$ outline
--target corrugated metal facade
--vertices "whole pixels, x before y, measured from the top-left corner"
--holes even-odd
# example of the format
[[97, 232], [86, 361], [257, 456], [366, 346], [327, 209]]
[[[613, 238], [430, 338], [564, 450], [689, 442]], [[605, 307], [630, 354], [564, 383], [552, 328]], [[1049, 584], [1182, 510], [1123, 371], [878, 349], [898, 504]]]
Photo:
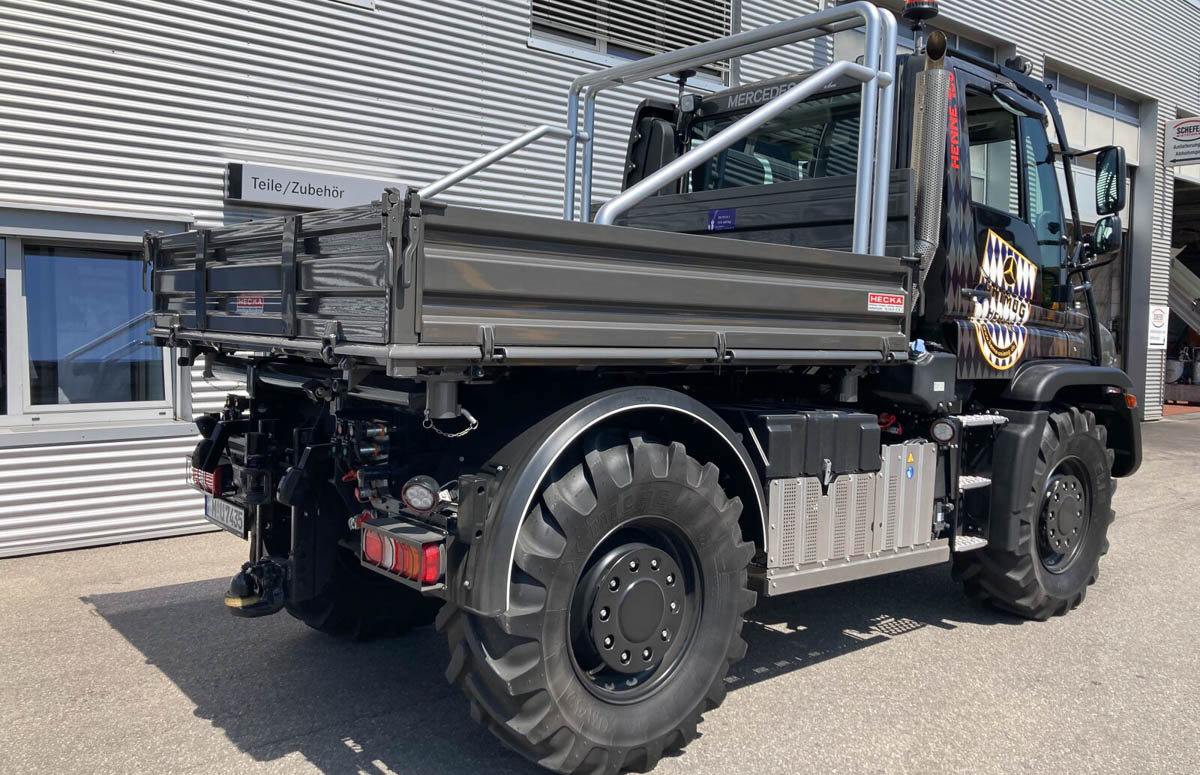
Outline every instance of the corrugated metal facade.
[[[410, 183], [428, 182], [535, 124], [565, 122], [565, 89], [572, 78], [597, 66], [530, 47], [528, 4], [506, 0], [414, 4], [380, 0], [375, 12], [325, 0], [280, 0], [267, 4], [245, 0], [154, 2], [143, 0], [6, 0], [0, 14], [6, 34], [0, 44], [0, 104], [6, 115], [0, 147], [12, 161], [0, 185], [0, 197], [31, 203], [194, 213], [199, 225], [214, 225], [244, 215], [222, 204], [223, 169], [227, 161], [245, 160]], [[487, 203], [514, 211], [554, 216], [561, 206], [562, 145], [545, 144], [460, 185], [446, 199]], [[628, 133], [627, 116], [640, 97], [632, 91], [602, 95], [598, 126], [597, 195], [615, 194]], [[756, 1], [743, 4], [743, 27], [753, 27], [814, 9], [817, 0], [793, 3]], [[811, 64], [811, 47], [798, 46], [785, 56], [764, 56], [747, 63], [747, 77], [758, 78]]]
[[[383, 183], [424, 184], [536, 124], [565, 122], [565, 89], [572, 78], [598, 65], [550, 52], [530, 38], [529, 4], [520, 0], [447, 0], [432, 4], [378, 0], [375, 10], [324, 0], [3, 0], [0, 14], [0, 202], [55, 210], [78, 207], [145, 215], [193, 215], [198, 226], [213, 226], [262, 213], [223, 202], [224, 164], [245, 161], [377, 178]], [[0, 554], [186, 531], [200, 525], [197, 499], [180, 484], [178, 461], [193, 439], [174, 439], [0, 449]], [[1200, 12], [1183, 0], [1144, 0], [1133, 4], [1076, 0], [1068, 12], [1028, 0], [997, 5], [983, 0], [956, 0], [944, 4], [949, 23], [982, 30], [1043, 63], [1043, 58], [1124, 87], [1175, 108], [1200, 111], [1200, 69], [1175, 66], [1200, 48]], [[531, 148], [449, 191], [446, 199], [553, 217], [561, 208], [562, 146], [558, 141]], [[604, 93], [599, 104], [595, 195], [602, 199], [618, 191], [630, 112], [646, 89]], [[832, 59], [831, 45], [801, 45], [739, 62], [742, 83], [798, 70]], [[743, 30], [817, 10], [823, 0], [742, 0], [734, 15]], [[1169, 220], [1155, 244], [1151, 283], [1155, 300], [1167, 300]], [[192, 412], [212, 411], [231, 384], [206, 384], [196, 376]], [[108, 462], [117, 457], [129, 475], [117, 484]], [[668, 96], [675, 88], [659, 82], [652, 90]], [[1136, 50], [1156, 52], [1153, 56], [1113, 55]], [[1062, 27], [1047, 25], [1048, 14], [1062, 17]], [[1157, 184], [1168, 190], [1166, 173], [1159, 169]]]
[[184, 459], [196, 442], [190, 436], [167, 440], [155, 439], [0, 449], [0, 557], [129, 540], [182, 534], [209, 529], [202, 517], [202, 500], [197, 493], [183, 485]]

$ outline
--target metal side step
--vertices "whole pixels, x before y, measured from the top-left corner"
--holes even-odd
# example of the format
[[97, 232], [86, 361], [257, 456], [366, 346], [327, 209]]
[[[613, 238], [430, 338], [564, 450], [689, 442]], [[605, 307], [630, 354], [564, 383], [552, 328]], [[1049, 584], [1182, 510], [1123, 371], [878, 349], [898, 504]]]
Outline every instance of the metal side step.
[[964, 535], [955, 537], [954, 542], [954, 552], [959, 553], [977, 550], [987, 546], [988, 542], [985, 538], [974, 536], [968, 536]]
[[982, 476], [970, 475], [960, 475], [959, 479], [960, 491], [964, 491], [986, 487], [990, 486], [992, 482], [990, 478]]
[[954, 416], [961, 424], [964, 428], [994, 426], [1006, 425], [1009, 421], [1008, 418], [1001, 415], [993, 414], [972, 414], [970, 415], [960, 415]]

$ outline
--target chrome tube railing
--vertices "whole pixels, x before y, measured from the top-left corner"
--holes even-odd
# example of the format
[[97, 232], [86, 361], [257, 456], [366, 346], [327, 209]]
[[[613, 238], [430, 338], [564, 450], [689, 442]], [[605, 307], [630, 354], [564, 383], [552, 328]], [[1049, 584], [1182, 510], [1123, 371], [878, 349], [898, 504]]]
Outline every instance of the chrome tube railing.
[[892, 78], [880, 90], [879, 126], [876, 137], [874, 200], [871, 229], [870, 253], [874, 255], [884, 255], [886, 247], [886, 236], [890, 178], [893, 159], [893, 128], [895, 119], [896, 97], [895, 69], [897, 58], [897, 20], [891, 12], [882, 12], [880, 16], [883, 26], [880, 59], [881, 69], [885, 67], [892, 71]]
[[436, 196], [454, 185], [544, 137], [571, 138], [570, 130], [550, 125], [541, 125], [526, 132], [510, 141], [420, 189], [419, 194], [422, 199]]
[[[852, 251], [882, 255], [885, 247], [889, 180], [892, 162], [897, 34], [895, 15], [862, 0], [805, 16], [585, 74], [573, 81], [568, 92], [567, 128], [542, 124], [420, 189], [422, 199], [434, 196], [547, 135], [566, 139], [563, 216], [567, 221], [576, 219], [576, 197], [580, 196], [585, 214], [591, 207], [595, 142], [595, 103], [600, 92], [724, 60], [863, 27], [866, 41], [864, 64], [839, 62], [813, 74], [797, 87], [776, 98], [601, 207], [596, 222], [608, 223], [642, 198], [702, 163], [805, 97], [809, 97], [832, 77], [849, 76], [863, 82]], [[579, 145], [583, 145], [582, 180], [579, 175]], [[583, 102], [583, 129], [579, 117], [581, 97]]]
[[[707, 140], [702, 144], [674, 160], [604, 204], [596, 214], [595, 223], [611, 226], [621, 214], [673, 181], [717, 155], [796, 104], [810, 97], [834, 79], [846, 76], [868, 83], [875, 78], [875, 71], [852, 62], [842, 61], [818, 71], [794, 87], [784, 92]], [[869, 158], [875, 150], [872, 146], [867, 148]]]
[[887, 182], [890, 172], [894, 101], [896, 26], [894, 14], [862, 0], [802, 17], [582, 75], [571, 84], [568, 95], [568, 143], [565, 168], [564, 219], [574, 220], [577, 173], [577, 143], [584, 143], [583, 184], [579, 192], [585, 212], [590, 206], [592, 177], [590, 168], [595, 137], [592, 130], [583, 138], [578, 130], [580, 95], [584, 98], [585, 128], [591, 130], [596, 97], [601, 91], [708, 64], [727, 57], [735, 57], [864, 26], [866, 42], [864, 65], [873, 75], [864, 85], [861, 111], [859, 161], [857, 176], [853, 248], [856, 252], [882, 252], [882, 238], [872, 239], [881, 230], [886, 233]]

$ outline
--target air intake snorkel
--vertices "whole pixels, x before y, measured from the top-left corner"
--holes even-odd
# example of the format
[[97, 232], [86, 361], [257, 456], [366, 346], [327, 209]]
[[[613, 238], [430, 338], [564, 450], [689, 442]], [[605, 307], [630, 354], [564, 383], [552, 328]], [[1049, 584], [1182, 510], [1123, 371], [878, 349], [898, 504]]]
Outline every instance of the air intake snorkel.
[[924, 72], [918, 75], [917, 97], [911, 157], [916, 181], [915, 253], [919, 261], [919, 279], [916, 290], [921, 314], [925, 308], [924, 288], [926, 277], [939, 245], [943, 214], [943, 195], [951, 73], [946, 66], [947, 38], [940, 30], [930, 33], [925, 51], [926, 59]]

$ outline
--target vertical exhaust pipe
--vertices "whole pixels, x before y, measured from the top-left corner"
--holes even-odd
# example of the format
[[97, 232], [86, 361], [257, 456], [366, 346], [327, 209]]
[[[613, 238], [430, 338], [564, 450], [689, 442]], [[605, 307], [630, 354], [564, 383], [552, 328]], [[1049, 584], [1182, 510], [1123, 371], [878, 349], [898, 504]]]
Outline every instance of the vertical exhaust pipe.
[[943, 32], [935, 31], [930, 34], [926, 48], [925, 71], [918, 76], [918, 103], [914, 123], [912, 158], [916, 181], [916, 221], [915, 225], [916, 255], [919, 259], [919, 279], [916, 290], [920, 313], [925, 309], [924, 286], [930, 266], [939, 246], [943, 215], [942, 205], [945, 170], [947, 127], [951, 74], [946, 65], [947, 38]]

